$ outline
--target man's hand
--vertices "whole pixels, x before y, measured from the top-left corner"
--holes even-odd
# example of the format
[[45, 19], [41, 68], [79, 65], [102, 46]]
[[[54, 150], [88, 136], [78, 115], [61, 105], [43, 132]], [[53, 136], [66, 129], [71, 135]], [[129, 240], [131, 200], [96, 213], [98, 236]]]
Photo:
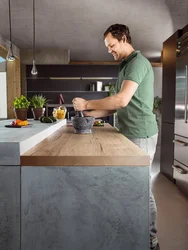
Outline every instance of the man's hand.
[[75, 97], [72, 101], [73, 105], [75, 111], [82, 111], [87, 109], [87, 101], [85, 99], [76, 97], [76, 99]]

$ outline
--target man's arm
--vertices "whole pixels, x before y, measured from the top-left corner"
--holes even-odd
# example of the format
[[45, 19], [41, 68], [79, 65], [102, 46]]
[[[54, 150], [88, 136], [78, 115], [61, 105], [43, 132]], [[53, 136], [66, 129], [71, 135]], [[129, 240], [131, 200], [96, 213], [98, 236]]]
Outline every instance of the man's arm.
[[122, 84], [122, 86], [120, 92], [112, 96], [98, 100], [92, 100], [86, 101], [85, 99], [79, 98], [75, 98], [73, 99], [73, 103], [75, 110], [87, 110], [91, 109], [98, 110], [116, 110], [124, 107], [128, 104], [135, 92], [138, 87], [138, 85], [136, 82], [128, 80], [124, 80]]
[[116, 112], [116, 110], [109, 110], [111, 111], [105, 110], [95, 110], [91, 111], [84, 111], [84, 116], [92, 116], [96, 118], [100, 118], [109, 116]]

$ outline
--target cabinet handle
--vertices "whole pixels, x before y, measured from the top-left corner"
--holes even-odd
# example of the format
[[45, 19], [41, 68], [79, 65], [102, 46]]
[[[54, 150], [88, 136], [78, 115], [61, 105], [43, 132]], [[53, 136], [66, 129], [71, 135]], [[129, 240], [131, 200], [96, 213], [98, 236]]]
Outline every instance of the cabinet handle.
[[184, 146], [188, 146], [188, 143], [180, 140], [173, 140], [173, 143], [180, 144], [178, 145]]
[[172, 168], [181, 174], [187, 174], [187, 171], [180, 167], [181, 166], [176, 165], [172, 165]]

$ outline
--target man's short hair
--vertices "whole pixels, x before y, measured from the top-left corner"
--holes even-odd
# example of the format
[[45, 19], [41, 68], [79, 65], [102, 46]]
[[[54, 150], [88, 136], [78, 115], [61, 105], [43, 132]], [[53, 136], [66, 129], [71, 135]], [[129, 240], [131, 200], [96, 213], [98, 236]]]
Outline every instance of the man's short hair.
[[131, 39], [130, 32], [128, 26], [121, 24], [113, 24], [115, 25], [111, 25], [104, 33], [104, 40], [108, 34], [109, 33], [111, 33], [113, 37], [117, 39], [119, 41], [121, 41], [124, 35], [126, 36], [127, 40], [128, 43], [131, 44]]

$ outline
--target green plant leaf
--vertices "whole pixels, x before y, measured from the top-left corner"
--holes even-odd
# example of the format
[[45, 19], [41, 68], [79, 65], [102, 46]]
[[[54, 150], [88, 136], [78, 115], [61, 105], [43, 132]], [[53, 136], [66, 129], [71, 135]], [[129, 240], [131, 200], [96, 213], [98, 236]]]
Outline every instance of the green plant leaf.
[[46, 96], [45, 98], [42, 94], [36, 94], [38, 95], [33, 95], [31, 99], [30, 98], [31, 102], [31, 103], [34, 107], [35, 108], [43, 108], [43, 107], [47, 102]]
[[157, 111], [161, 112], [162, 102], [162, 98], [159, 97], [159, 96], [155, 96], [157, 97], [154, 97], [153, 110], [153, 111]]
[[19, 108], [29, 108], [30, 104], [30, 100], [29, 102], [28, 100], [25, 96], [21, 95], [20, 97], [15, 97], [14, 102], [13, 100], [13, 104], [16, 109]]

